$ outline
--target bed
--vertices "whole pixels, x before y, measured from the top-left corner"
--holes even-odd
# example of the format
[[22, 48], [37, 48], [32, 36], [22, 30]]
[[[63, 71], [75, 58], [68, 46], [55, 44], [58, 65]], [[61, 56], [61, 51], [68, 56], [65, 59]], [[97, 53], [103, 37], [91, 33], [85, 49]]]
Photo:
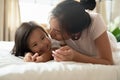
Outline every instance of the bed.
[[10, 50], [11, 50], [14, 44], [14, 42], [10, 42], [0, 41], [0, 80], [120, 80], [120, 43], [117, 43], [117, 49], [114, 50], [114, 52], [113, 56], [115, 63], [115, 65], [103, 65], [97, 64], [85, 63], [69, 62], [55, 62], [54, 60], [43, 63], [25, 62], [20, 58], [14, 56], [10, 54]]

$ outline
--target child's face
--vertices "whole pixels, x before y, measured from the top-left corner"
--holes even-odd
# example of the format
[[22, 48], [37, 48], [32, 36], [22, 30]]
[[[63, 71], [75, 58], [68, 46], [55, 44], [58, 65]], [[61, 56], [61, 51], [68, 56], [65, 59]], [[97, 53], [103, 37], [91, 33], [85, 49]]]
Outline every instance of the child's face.
[[[52, 38], [60, 41], [66, 39], [69, 39], [70, 38], [67, 34], [66, 32], [60, 32], [60, 28], [59, 23], [56, 18], [51, 18], [50, 21], [50, 34]], [[61, 33], [65, 34], [63, 35], [63, 37]], [[64, 39], [63, 38], [64, 36]]]
[[36, 28], [38, 29], [33, 30], [31, 34], [29, 35], [28, 40], [28, 45], [30, 49], [33, 53], [39, 53], [40, 54], [45, 53], [51, 50], [51, 42], [49, 38], [45, 33], [46, 32], [43, 32], [40, 28]]

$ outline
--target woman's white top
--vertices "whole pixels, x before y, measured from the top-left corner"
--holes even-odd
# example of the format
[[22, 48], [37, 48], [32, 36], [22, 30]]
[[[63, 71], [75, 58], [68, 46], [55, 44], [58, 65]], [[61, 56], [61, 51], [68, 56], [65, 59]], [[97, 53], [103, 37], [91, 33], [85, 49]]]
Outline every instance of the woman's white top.
[[90, 28], [88, 28], [83, 31], [81, 36], [79, 40], [74, 40], [70, 39], [65, 41], [67, 44], [68, 45], [74, 49], [78, 51], [83, 54], [90, 56], [96, 56], [98, 53], [98, 51], [95, 45], [94, 40], [104, 33], [105, 32], [107, 28], [106, 24], [105, 24], [103, 19], [100, 14], [91, 12], [92, 13], [89, 13], [92, 20], [92, 22], [90, 26], [88, 27]]

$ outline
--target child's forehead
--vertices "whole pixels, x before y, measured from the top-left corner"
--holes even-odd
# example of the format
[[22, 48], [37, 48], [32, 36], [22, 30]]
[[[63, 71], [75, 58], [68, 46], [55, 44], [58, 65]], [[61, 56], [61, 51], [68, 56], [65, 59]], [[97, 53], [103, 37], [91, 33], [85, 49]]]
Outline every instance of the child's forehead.
[[44, 29], [40, 28], [42, 27], [38, 27], [36, 28], [31, 32], [37, 31], [43, 33], [45, 33]]
[[35, 29], [30, 33], [39, 33], [41, 35], [48, 35], [48, 34], [43, 28], [39, 27]]
[[37, 28], [33, 30], [28, 37], [28, 39], [34, 40], [34, 39], [44, 35], [46, 35], [46, 34], [41, 28]]

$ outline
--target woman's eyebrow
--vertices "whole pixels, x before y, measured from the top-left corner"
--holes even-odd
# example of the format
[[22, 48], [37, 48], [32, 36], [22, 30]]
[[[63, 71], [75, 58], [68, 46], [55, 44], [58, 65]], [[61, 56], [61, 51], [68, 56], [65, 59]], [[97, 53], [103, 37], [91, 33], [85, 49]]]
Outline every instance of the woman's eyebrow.
[[[53, 30], [60, 31], [59, 29], [53, 28], [52, 28]], [[56, 27], [53, 25], [52, 24], [50, 28], [53, 27]]]
[[59, 32], [61, 31], [57, 29], [56, 29], [52, 29]]

